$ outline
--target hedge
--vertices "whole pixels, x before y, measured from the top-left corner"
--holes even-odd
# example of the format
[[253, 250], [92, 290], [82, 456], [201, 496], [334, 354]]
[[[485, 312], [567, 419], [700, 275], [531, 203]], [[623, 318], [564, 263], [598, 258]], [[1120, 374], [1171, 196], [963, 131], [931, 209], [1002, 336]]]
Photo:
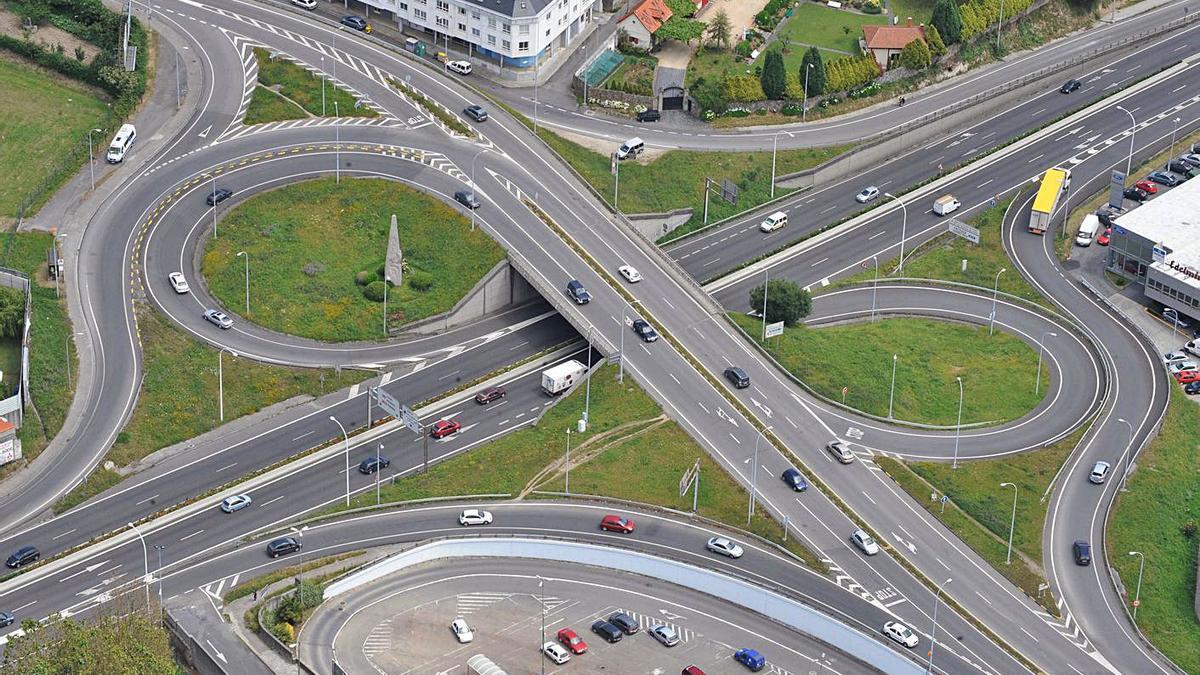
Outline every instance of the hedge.
[[[987, 32], [991, 24], [998, 22], [1000, 18], [1000, 0], [969, 0], [960, 6], [960, 12], [963, 26], [961, 40], [965, 42], [982, 33]], [[1004, 0], [1003, 10], [1006, 17], [1014, 16], [1028, 8], [1032, 4], [1032, 0]]]
[[881, 75], [880, 69], [873, 56], [846, 57], [835, 59], [825, 65], [827, 81], [827, 90], [831, 92], [847, 91], [859, 88], [873, 81]]

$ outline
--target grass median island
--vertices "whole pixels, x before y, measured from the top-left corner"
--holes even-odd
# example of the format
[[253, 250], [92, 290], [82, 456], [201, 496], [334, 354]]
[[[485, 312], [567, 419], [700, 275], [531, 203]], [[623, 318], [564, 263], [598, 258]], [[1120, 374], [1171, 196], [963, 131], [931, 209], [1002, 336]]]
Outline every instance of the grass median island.
[[1197, 453], [1200, 447], [1200, 409], [1180, 391], [1178, 386], [1172, 386], [1172, 396], [1167, 416], [1159, 435], [1137, 460], [1137, 468], [1128, 481], [1128, 491], [1120, 494], [1112, 511], [1106, 536], [1108, 561], [1115, 567], [1125, 588], [1127, 606], [1131, 606], [1138, 580], [1139, 559], [1127, 552], [1138, 551], [1146, 555], [1137, 624], [1154, 645], [1186, 672], [1200, 672], [1200, 629], [1195, 606], [1199, 538], [1196, 533], [1200, 515], [1200, 473], [1197, 469]]
[[378, 117], [379, 113], [369, 106], [357, 106], [359, 100], [329, 81], [323, 85], [322, 77], [287, 59], [280, 57], [272, 58], [269, 50], [255, 47], [254, 52], [258, 65], [258, 83], [245, 116], [245, 124], [253, 124], [314, 116], [332, 117], [335, 113], [335, 101], [338, 114], [343, 117]]
[[[0, 164], [0, 217], [14, 217], [22, 200], [44, 181], [48, 180], [64, 158], [86, 141], [89, 129], [101, 126], [108, 113], [105, 96], [98, 91], [71, 80], [12, 60], [6, 55], [0, 55], [0, 78], [5, 96], [0, 97], [0, 156], [10, 159]], [[93, 134], [94, 151], [102, 154], [115, 130], [107, 129], [103, 134]], [[86, 162], [86, 148], [79, 162]], [[54, 192], [47, 190], [46, 199]]]
[[[201, 269], [210, 290], [226, 307], [271, 330], [329, 342], [376, 340], [382, 338], [383, 305], [368, 296], [378, 289], [382, 300], [382, 274], [391, 215], [396, 214], [405, 269], [402, 284], [388, 289], [389, 326], [393, 328], [450, 310], [504, 255], [504, 250], [481, 229], [471, 230], [469, 221], [450, 206], [407, 186], [388, 180], [323, 178], [290, 185], [251, 198], [232, 209], [220, 223], [219, 239], [207, 241]], [[236, 256], [241, 250], [249, 254], [251, 311], [245, 313], [245, 259]]]
[[[956, 377], [962, 376], [964, 392], [962, 415], [963, 424], [1017, 419], [1034, 408], [1049, 388], [1049, 369], [1043, 363], [1041, 395], [1034, 394], [1038, 361], [1036, 352], [1018, 337], [999, 331], [989, 337], [987, 328], [923, 318], [893, 318], [847, 325], [820, 327], [797, 326], [785, 329], [784, 335], [767, 340], [767, 349], [787, 370], [825, 396], [841, 401], [843, 387], [848, 387], [845, 404], [875, 415], [888, 416], [892, 356], [897, 354], [894, 411], [895, 419], [926, 424], [955, 425], [958, 417], [959, 390]], [[761, 335], [761, 319], [734, 312], [731, 316], [756, 341]]]
[[[616, 366], [605, 366], [592, 377], [590, 418], [593, 422], [585, 433], [571, 433], [572, 459], [571, 482], [572, 493], [610, 496], [690, 511], [691, 495], [679, 499], [678, 480], [697, 458], [702, 459], [699, 514], [744, 529], [748, 494], [726, 473], [676, 424], [665, 417], [657, 404], [629, 377], [619, 384]], [[585, 390], [582, 386], [548, 410], [537, 426], [526, 427], [432, 466], [426, 474], [414, 474], [383, 485], [381, 497], [384, 503], [434, 497], [505, 492], [516, 498], [535, 490], [561, 490], [568, 427], [573, 429], [584, 408]], [[781, 542], [782, 529], [779, 524], [757, 511], [750, 530], [772, 541]], [[797, 544], [793, 536], [786, 545], [815, 569], [825, 570], [813, 554]], [[375, 505], [375, 494], [371, 490], [352, 499], [351, 508]], [[343, 503], [331, 506], [327, 512], [345, 511]], [[437, 444], [430, 443], [430, 458], [438, 456]]]

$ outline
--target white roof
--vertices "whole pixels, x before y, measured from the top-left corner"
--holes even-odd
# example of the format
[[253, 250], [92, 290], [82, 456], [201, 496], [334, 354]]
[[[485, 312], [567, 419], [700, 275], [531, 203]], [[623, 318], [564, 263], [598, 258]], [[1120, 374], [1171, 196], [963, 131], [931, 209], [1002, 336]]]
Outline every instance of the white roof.
[[1200, 209], [1196, 208], [1200, 201], [1200, 178], [1185, 181], [1115, 219], [1116, 225], [1164, 247], [1168, 251], [1162, 263], [1154, 263], [1153, 268], [1180, 279], [1188, 279], [1193, 283], [1197, 281], [1171, 268], [1170, 263], [1200, 271]]

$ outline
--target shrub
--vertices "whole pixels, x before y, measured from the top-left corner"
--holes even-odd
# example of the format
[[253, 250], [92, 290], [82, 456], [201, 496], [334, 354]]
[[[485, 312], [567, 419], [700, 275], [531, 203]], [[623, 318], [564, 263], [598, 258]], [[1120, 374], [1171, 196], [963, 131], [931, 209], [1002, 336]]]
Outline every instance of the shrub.
[[932, 25], [936, 26], [942, 38], [946, 44], [958, 43], [963, 36], [963, 20], [957, 2], [953, 0], [938, 0], [934, 7], [930, 21]]
[[367, 285], [372, 278], [371, 273], [365, 270], [362, 270], [357, 273], [355, 277], [355, 283], [358, 285], [363, 286]]
[[78, 62], [83, 62], [86, 56], [86, 54], [83, 48], [79, 46], [75, 46], [74, 53], [75, 57]]
[[382, 302], [384, 298], [385, 287], [384, 282], [380, 280], [369, 282], [363, 289], [363, 295], [369, 300], [373, 302]]
[[945, 54], [947, 50], [946, 46], [936, 26], [931, 24], [926, 27], [926, 36], [931, 54], [935, 57], [939, 57]]
[[810, 95], [820, 95], [828, 90], [827, 76], [822, 57], [818, 49], [814, 46], [809, 48], [805, 53], [800, 66], [799, 79], [803, 82], [807, 82], [807, 90]]
[[749, 39], [744, 39], [739, 42], [735, 48], [735, 53], [742, 58], [749, 58], [754, 48], [752, 43]]
[[1189, 520], [1181, 527], [1181, 531], [1185, 538], [1189, 539], [1194, 539], [1197, 533], [1198, 528], [1197, 523], [1193, 520]]
[[786, 89], [786, 76], [783, 56], [776, 50], [772, 50], [766, 53], [760, 79], [760, 84], [766, 98], [771, 99], [779, 99], [783, 97]]
[[878, 65], [872, 56], [859, 56], [834, 59], [827, 66], [827, 90], [831, 92], [852, 90], [871, 82], [881, 74]]
[[732, 75], [726, 77], [722, 83], [722, 93], [726, 101], [759, 101], [765, 98], [761, 85], [758, 79], [751, 75]]
[[913, 70], [921, 70], [929, 66], [931, 61], [930, 51], [922, 39], [917, 38], [906, 44], [902, 50], [898, 60], [901, 66]]
[[727, 106], [727, 100], [720, 82], [701, 79], [691, 88], [691, 92], [701, 109], [711, 111], [714, 115], [724, 111]]
[[413, 290], [421, 292], [426, 291], [433, 287], [434, 280], [432, 275], [426, 272], [420, 271], [410, 272], [407, 278], [409, 285]]
[[876, 94], [883, 88], [877, 83], [873, 82], [864, 86], [849, 92], [848, 97], [858, 99], [867, 98]]
[[868, 0], [862, 4], [861, 11], [866, 14], [871, 14], [873, 15], [882, 13], [882, 8], [879, 0]]
[[801, 115], [803, 111], [801, 105], [793, 104], [787, 104], [782, 107], [781, 114], [788, 116], [797, 116]]

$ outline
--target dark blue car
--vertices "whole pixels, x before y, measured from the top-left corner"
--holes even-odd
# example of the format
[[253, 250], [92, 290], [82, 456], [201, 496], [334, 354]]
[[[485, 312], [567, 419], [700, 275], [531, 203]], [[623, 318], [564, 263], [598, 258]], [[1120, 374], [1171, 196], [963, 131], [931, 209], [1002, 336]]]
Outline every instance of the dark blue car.
[[782, 475], [782, 480], [796, 492], [804, 492], [809, 486], [809, 484], [803, 475], [795, 468], [788, 468]]
[[742, 648], [735, 653], [734, 659], [754, 672], [761, 671], [765, 666], [766, 662], [764, 657], [754, 649]]
[[1160, 171], [1156, 171], [1151, 173], [1147, 176], [1148, 180], [1169, 187], [1173, 187], [1179, 185], [1182, 181], [1180, 178], [1171, 173]]
[[341, 17], [341, 24], [356, 30], [366, 31], [368, 26], [367, 22], [363, 17], [355, 15]]

